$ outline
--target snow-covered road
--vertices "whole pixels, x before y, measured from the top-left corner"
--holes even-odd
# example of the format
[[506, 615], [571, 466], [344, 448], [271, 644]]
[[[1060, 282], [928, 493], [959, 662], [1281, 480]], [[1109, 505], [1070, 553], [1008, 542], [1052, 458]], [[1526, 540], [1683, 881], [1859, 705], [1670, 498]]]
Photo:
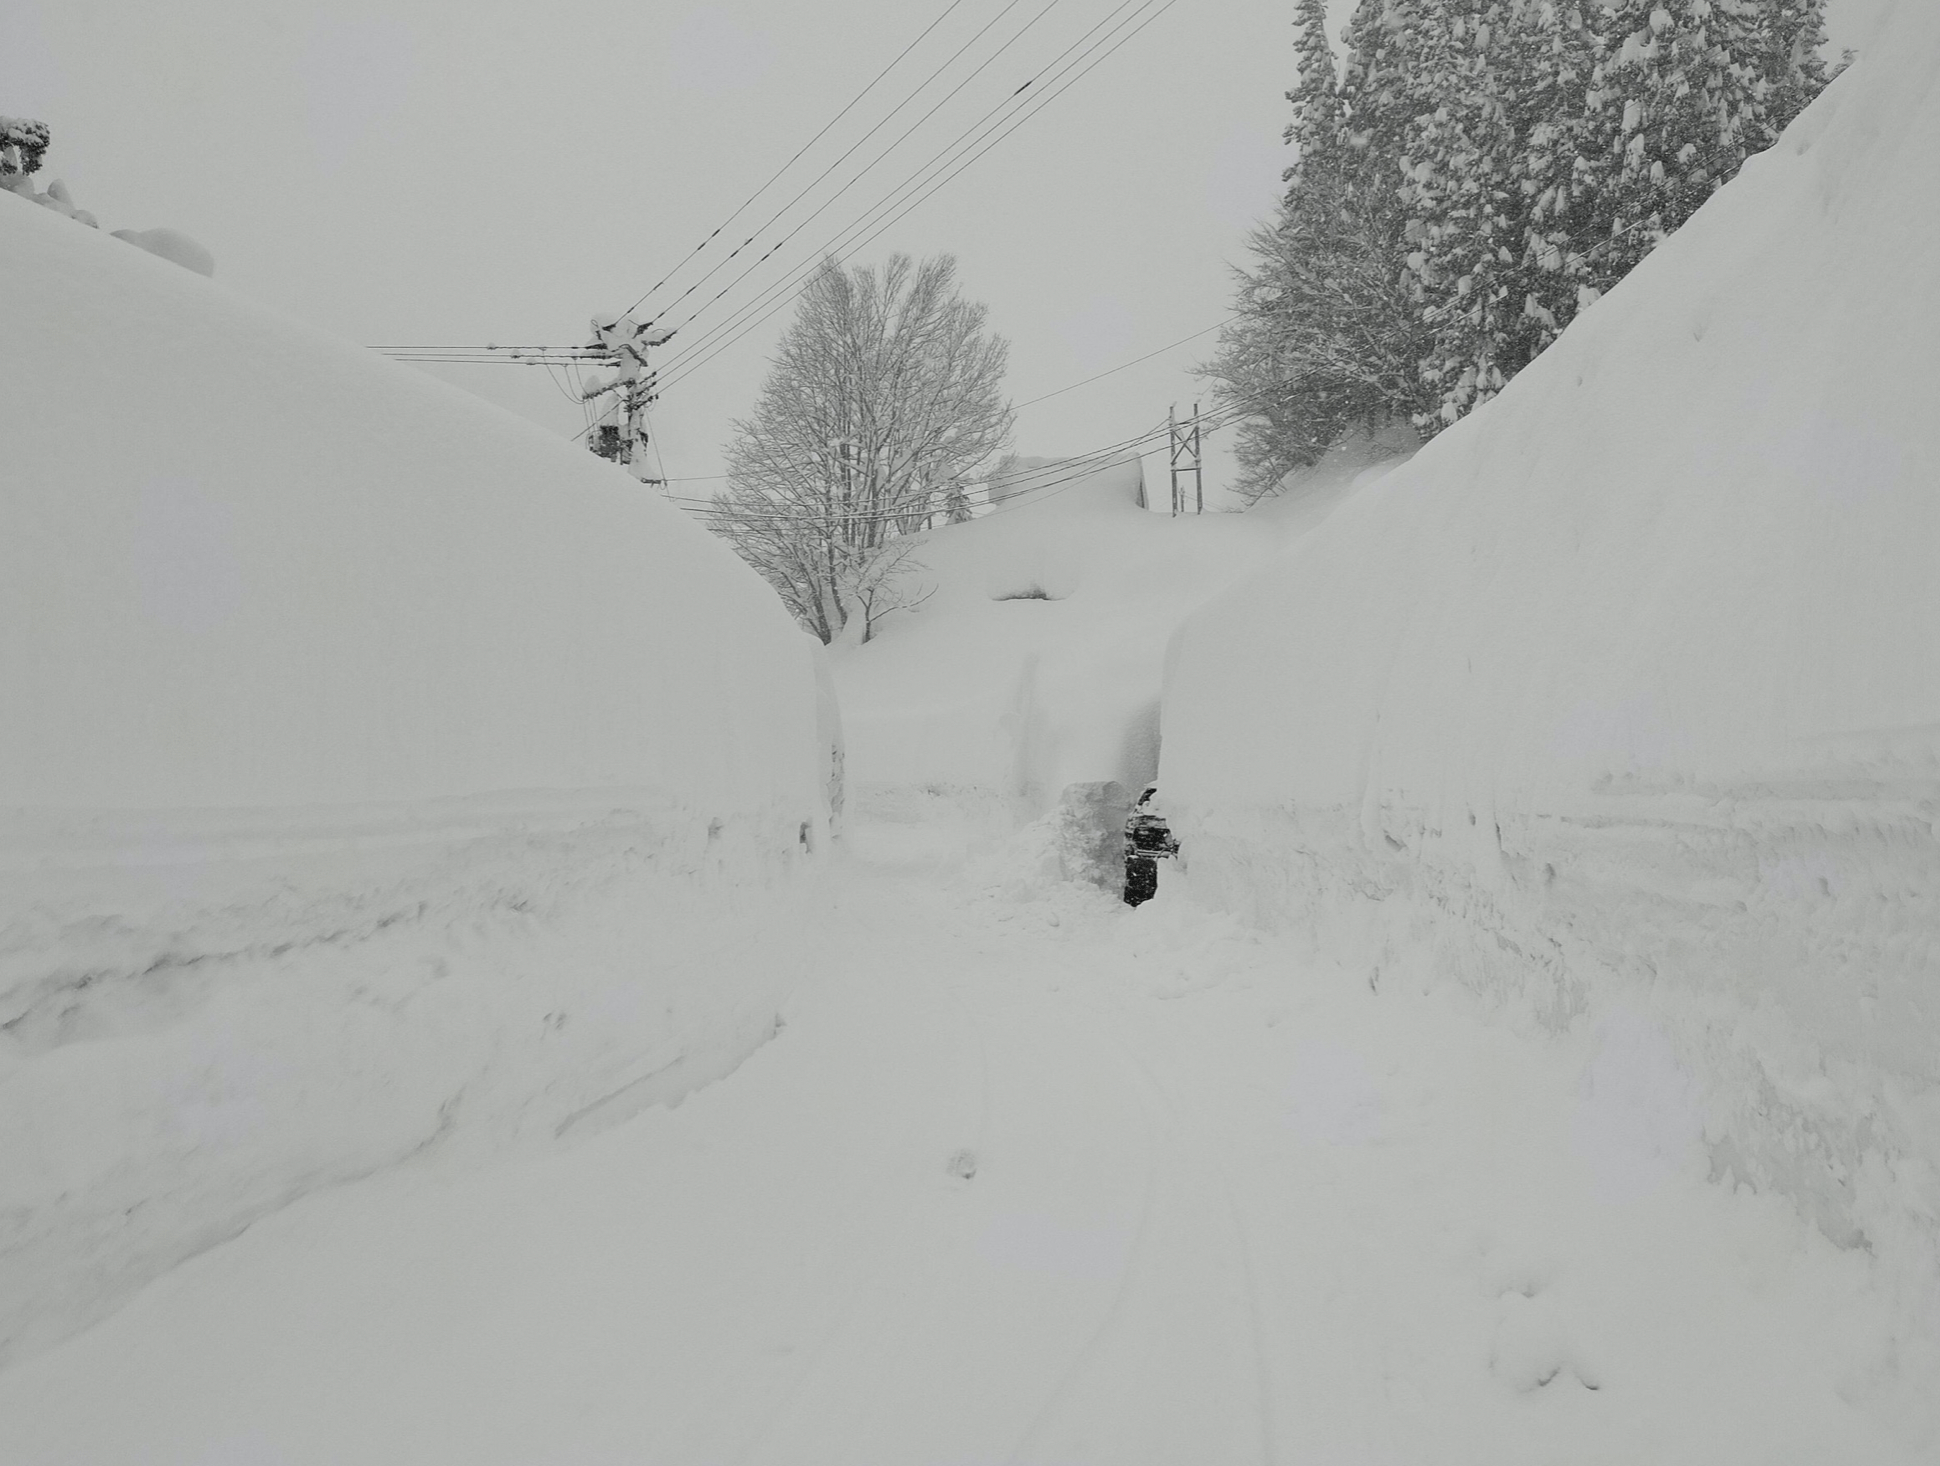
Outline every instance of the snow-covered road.
[[966, 857], [968, 825], [942, 800], [884, 801], [857, 823], [783, 1029], [723, 1082], [605, 1129], [582, 1123], [552, 1147], [482, 1164], [425, 1160], [306, 1198], [168, 1274], [98, 1327], [0, 1374], [0, 1461], [30, 1463], [889, 1463], [1883, 1463], [1940, 1459], [1922, 1380], [1932, 1340], [1881, 1288], [1865, 1255], [1839, 1251], [1778, 1202], [1709, 1183], [1676, 1072], [1640, 1023], [1539, 1042], [1454, 991], [1392, 992], [1166, 898], [1133, 914], [1094, 893], [1035, 887], [1001, 848]]

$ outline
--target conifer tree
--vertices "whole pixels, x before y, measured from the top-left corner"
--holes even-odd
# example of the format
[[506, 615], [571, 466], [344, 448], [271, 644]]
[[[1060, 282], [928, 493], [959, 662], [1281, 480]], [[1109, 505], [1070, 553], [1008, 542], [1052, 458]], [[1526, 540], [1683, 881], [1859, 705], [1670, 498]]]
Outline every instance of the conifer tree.
[[1355, 157], [1354, 179], [1361, 190], [1391, 196], [1397, 184], [1391, 166], [1401, 156], [1403, 132], [1414, 115], [1421, 95], [1412, 68], [1423, 34], [1422, 0], [1362, 0], [1346, 31], [1347, 55], [1341, 83], [1344, 145]]
[[1747, 157], [1767, 147], [1825, 85], [1823, 0], [1362, 0], [1347, 29], [1348, 60], [1337, 77], [1324, 37], [1322, 0], [1297, 0], [1299, 78], [1286, 140], [1297, 149], [1278, 217], [1250, 240], [1255, 264], [1241, 275], [1237, 316], [1210, 368], [1227, 403], [1253, 412], [1239, 444], [1247, 493], [1264, 491], [1355, 428], [1409, 420], [1428, 437], [1487, 400], [1738, 171]]
[[1408, 269], [1432, 342], [1421, 373], [1436, 399], [1421, 425], [1448, 424], [1498, 391], [1519, 366], [1513, 344], [1524, 309], [1516, 284], [1524, 251], [1522, 198], [1514, 172], [1515, 150], [1508, 105], [1514, 86], [1500, 64], [1508, 48], [1504, 9], [1498, 0], [1419, 0], [1413, 84], [1418, 100], [1402, 135], [1399, 166]]
[[1590, 98], [1595, 118], [1591, 146], [1603, 215], [1595, 275], [1603, 289], [1614, 283], [1683, 223], [1755, 153], [1769, 146], [1825, 82], [1821, 0], [1617, 0], [1601, 24]]
[[1753, 139], [1754, 151], [1771, 145], [1780, 133], [1822, 91], [1832, 77], [1825, 60], [1827, 41], [1824, 18], [1825, 0], [1767, 0], [1759, 11], [1761, 74], [1767, 85], [1758, 136]]
[[1594, 178], [1583, 150], [1587, 135], [1585, 101], [1595, 60], [1593, 32], [1579, 0], [1553, 0], [1527, 9], [1508, 37], [1516, 52], [1509, 70], [1516, 81], [1511, 122], [1516, 139], [1513, 173], [1524, 209], [1520, 279], [1522, 340], [1518, 354], [1526, 363], [1556, 339], [1591, 293], [1593, 262], [1587, 256], [1596, 228]]
[[1285, 139], [1299, 151], [1284, 176], [1287, 189], [1275, 218], [1249, 239], [1253, 265], [1239, 273], [1235, 320], [1223, 331], [1218, 353], [1206, 370], [1217, 382], [1220, 402], [1244, 411], [1234, 452], [1241, 468], [1239, 490], [1251, 498], [1273, 490], [1289, 471], [1309, 464], [1347, 433], [1412, 417], [1422, 350], [1414, 306], [1395, 262], [1398, 221], [1391, 189], [1363, 176], [1370, 153], [1353, 146], [1340, 100], [1333, 54], [1325, 39], [1325, 0], [1301, 0], [1297, 13], [1298, 84], [1288, 95], [1295, 114]]
[[[1286, 143], [1296, 149], [1295, 161], [1283, 172], [1286, 205], [1291, 209], [1306, 207], [1310, 200], [1339, 191], [1342, 110], [1335, 61], [1325, 30], [1327, 15], [1326, 0], [1298, 0], [1295, 12], [1297, 85], [1285, 95], [1294, 114], [1283, 136]], [[1328, 196], [1329, 207], [1337, 201]]]

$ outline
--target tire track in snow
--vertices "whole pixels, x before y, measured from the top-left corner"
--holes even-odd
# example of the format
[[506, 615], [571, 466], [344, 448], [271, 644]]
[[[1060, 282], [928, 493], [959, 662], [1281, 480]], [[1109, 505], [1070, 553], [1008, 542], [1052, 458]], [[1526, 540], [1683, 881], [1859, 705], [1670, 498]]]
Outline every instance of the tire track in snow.
[[1120, 1322], [1135, 1279], [1149, 1270], [1151, 1226], [1157, 1187], [1155, 1130], [1148, 1104], [1141, 1097], [1140, 1106], [1144, 1112], [1145, 1170], [1138, 1221], [1131, 1251], [1116, 1283], [1110, 1304], [1087, 1340], [1051, 1388], [1006, 1459], [1008, 1466], [1019, 1466], [1028, 1451], [1052, 1425], [1086, 1371], [1100, 1355]]
[[[1271, 1370], [1251, 1240], [1242, 1217], [1232, 1180], [1209, 1125], [1187, 1125], [1187, 1116], [1174, 1095], [1155, 1072], [1119, 1034], [1107, 1034], [1113, 1050], [1140, 1080], [1141, 1086], [1157, 1096], [1180, 1130], [1208, 1137], [1195, 1152], [1209, 1161], [1220, 1185], [1233, 1238], [1243, 1286], [1256, 1387], [1261, 1456], [1264, 1466], [1278, 1466], [1279, 1460]], [[1123, 1021], [1129, 1017], [1121, 1000], [1108, 1003], [1114, 1017]]]
[[[1004, 1269], [1016, 1263], [988, 1250], [1016, 1244], [1047, 1201], [1053, 1232], [1075, 1202], [1082, 1220], [1096, 1204], [1087, 1192], [1042, 1191], [1016, 1175], [1045, 1170], [1040, 1117], [1090, 1114], [1082, 1087], [1074, 1089], [1063, 1051], [1033, 1037], [1030, 1024], [1003, 1023], [1001, 1047], [986, 1006], [975, 999], [1004, 957], [989, 950], [928, 881], [872, 886], [829, 944], [829, 954], [844, 966], [854, 964], [858, 947], [875, 949], [862, 971], [896, 975], [897, 1010], [933, 1034], [948, 1034], [965, 1062], [959, 1101], [970, 1113], [954, 1121], [934, 1103], [911, 1106], [901, 1142], [883, 1151], [896, 1168], [886, 1173], [900, 1214], [894, 1225], [874, 1229], [889, 1245], [871, 1250], [782, 1388], [728, 1459], [736, 1463], [814, 1459], [857, 1461], [925, 1459], [893, 1421], [895, 1390], [884, 1383], [900, 1375], [944, 1418], [959, 1404], [956, 1365], [981, 1369], [1004, 1352], [975, 1328], [979, 1310], [961, 1291], [1013, 1298], [1015, 1319], [1031, 1298]], [[939, 1171], [951, 1145], [976, 1158], [976, 1170], [949, 1183], [927, 1169], [912, 1175], [906, 1165], [913, 1156], [934, 1153]], [[1136, 1258], [1153, 1190], [1148, 1154], [1140, 1225], [1129, 1254]], [[1014, 1392], [988, 1400], [988, 1414], [1000, 1422]], [[877, 1041], [908, 1042], [899, 1022], [876, 1032]], [[1082, 1135], [1081, 1144], [1099, 1150], [1100, 1135]], [[909, 978], [920, 979], [921, 998], [911, 995]], [[930, 1366], [909, 1377], [912, 1359]], [[1001, 1067], [992, 1058], [999, 1045], [1007, 1057]], [[1019, 1153], [1030, 1140], [1034, 1158]]]
[[[1125, 1078], [1124, 1089], [1133, 1096], [1147, 1141], [1150, 1162], [1137, 1248], [1121, 1279], [1110, 1308], [1044, 1401], [1007, 1461], [1021, 1466], [1060, 1422], [1087, 1378], [1096, 1374], [1107, 1351], [1122, 1340], [1130, 1307], [1147, 1284], [1158, 1260], [1151, 1238], [1161, 1180], [1167, 1173], [1179, 1178], [1181, 1195], [1194, 1160], [1209, 1160], [1224, 1203], [1223, 1225], [1230, 1233], [1230, 1255], [1244, 1301], [1246, 1349], [1251, 1358], [1259, 1459], [1267, 1466], [1277, 1466], [1280, 1460], [1273, 1406], [1272, 1379], [1252, 1247], [1230, 1178], [1202, 1124], [1196, 1126], [1153, 1071], [1116, 1032], [1094, 1025], [1075, 1026], [1068, 1011], [1070, 998], [1045, 1003], [1043, 1015], [1063, 1031], [1066, 1062], [1085, 1049], [1106, 1056]], [[1084, 1072], [1095, 1076], [1106, 1066], [1088, 1063]], [[1094, 1004], [1081, 1004], [1096, 1013]]]
[[[801, 1405], [812, 1381], [827, 1367], [836, 1344], [861, 1316], [871, 1296], [882, 1291], [884, 1277], [903, 1265], [924, 1234], [916, 1224], [927, 1209], [920, 1198], [906, 1198], [906, 1223], [902, 1231], [913, 1240], [873, 1252], [859, 1263], [840, 1303], [804, 1354], [784, 1389], [773, 1398], [755, 1428], [727, 1460], [728, 1466], [745, 1466], [763, 1453], [779, 1426]], [[966, 1027], [977, 1036], [979, 1085], [974, 1149], [981, 1150], [988, 1121], [990, 1094], [990, 1069], [987, 1037], [975, 1015], [958, 998], [950, 984], [940, 978], [930, 985], [946, 995], [966, 1019]], [[846, 929], [823, 937], [832, 952], [853, 945], [857, 932]], [[913, 1133], [923, 1121], [920, 1114], [911, 1115], [906, 1133]], [[920, 947], [922, 933], [910, 934], [913, 949]], [[876, 911], [901, 909], [893, 903], [882, 902]], [[908, 964], [911, 971], [926, 971], [920, 962]]]
[[[1243, 1220], [1229, 1171], [1218, 1157], [1216, 1145], [1208, 1144], [1202, 1153], [1210, 1158], [1219, 1180], [1233, 1234], [1242, 1277], [1258, 1397], [1261, 1456], [1265, 1466], [1278, 1466], [1279, 1459], [1272, 1379], [1265, 1330], [1259, 1299], [1259, 1287], [1251, 1239]], [[1176, 1116], [1180, 1113], [1171, 1095], [1152, 1070], [1120, 1043], [1126, 1058], [1140, 1070]]]

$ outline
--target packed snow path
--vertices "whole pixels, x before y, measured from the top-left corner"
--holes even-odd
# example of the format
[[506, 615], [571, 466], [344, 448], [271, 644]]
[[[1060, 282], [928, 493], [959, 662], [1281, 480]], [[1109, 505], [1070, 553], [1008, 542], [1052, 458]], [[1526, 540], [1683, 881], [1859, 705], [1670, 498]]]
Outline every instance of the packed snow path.
[[967, 862], [947, 805], [916, 799], [859, 822], [812, 943], [815, 975], [795, 992], [777, 1036], [724, 1081], [595, 1134], [585, 1125], [550, 1149], [464, 1169], [432, 1159], [305, 1199], [164, 1277], [104, 1324], [0, 1375], [0, 1459], [11, 1462], [751, 1463], [910, 1466], [920, 1463], [1887, 1462], [1932, 1459], [1890, 1339], [1903, 1332], [1858, 1256], [1840, 1253], [1778, 1202], [1708, 1183], [1685, 1149], [1653, 1050], [1619, 1031], [1546, 1045], [1452, 993], [1382, 992], [1165, 898], [1133, 914], [1094, 893], [1037, 888], [994, 855]]

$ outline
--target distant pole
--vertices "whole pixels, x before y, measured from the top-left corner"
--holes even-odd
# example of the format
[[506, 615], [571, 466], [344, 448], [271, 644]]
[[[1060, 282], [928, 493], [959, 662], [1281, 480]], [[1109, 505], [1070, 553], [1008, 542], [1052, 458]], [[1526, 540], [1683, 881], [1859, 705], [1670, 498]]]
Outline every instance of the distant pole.
[[1199, 405], [1196, 401], [1194, 405], [1191, 434], [1192, 473], [1194, 478], [1196, 507], [1195, 512], [1202, 515], [1204, 507], [1202, 461], [1201, 450], [1201, 425]]
[[1174, 518], [1180, 514], [1182, 505], [1181, 479], [1181, 460], [1182, 446], [1177, 419], [1176, 403], [1168, 410], [1168, 426], [1170, 485], [1170, 512]]
[[1201, 426], [1199, 405], [1195, 402], [1190, 423], [1182, 423], [1178, 420], [1176, 403], [1168, 411], [1169, 458], [1171, 479], [1171, 513], [1176, 517], [1183, 514], [1185, 505], [1183, 478], [1190, 473], [1194, 482], [1195, 512], [1203, 515], [1203, 481], [1201, 463]]

